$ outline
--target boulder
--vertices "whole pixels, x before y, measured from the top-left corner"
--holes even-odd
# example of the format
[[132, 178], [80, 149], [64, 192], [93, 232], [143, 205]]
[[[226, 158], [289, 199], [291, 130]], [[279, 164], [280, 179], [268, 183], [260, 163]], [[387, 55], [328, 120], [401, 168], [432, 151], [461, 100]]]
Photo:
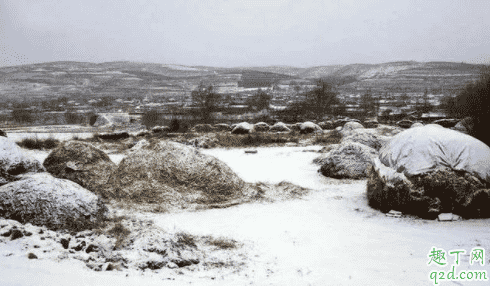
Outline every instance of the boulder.
[[130, 137], [129, 133], [124, 131], [120, 131], [122, 132], [105, 133], [101, 134], [98, 134], [94, 137], [99, 138], [105, 140], [117, 140], [126, 139]]
[[45, 226], [53, 230], [61, 229], [80, 230], [91, 228], [94, 224], [103, 220], [107, 212], [107, 208], [97, 196], [74, 182], [67, 180], [54, 178], [48, 173], [27, 174], [20, 180], [0, 187], [0, 212], [4, 218], [13, 219], [18, 221], [24, 224], [29, 223], [39, 226]]
[[200, 153], [196, 148], [169, 141], [161, 141], [152, 147], [141, 149], [131, 154], [122, 160], [118, 168], [111, 176], [108, 185], [112, 188], [114, 196], [138, 203], [151, 203], [163, 205], [167, 208], [186, 209], [192, 208], [198, 205], [207, 205], [215, 203], [225, 203], [237, 199], [243, 198], [246, 190], [246, 184], [224, 163], [214, 157]]
[[271, 126], [270, 131], [273, 132], [289, 132], [292, 130], [288, 128], [285, 123], [279, 122], [278, 122]]
[[410, 128], [423, 127], [424, 125], [423, 124], [419, 122], [416, 122], [412, 124]]
[[232, 129], [229, 124], [221, 123], [217, 124], [215, 124], [214, 127], [216, 130], [221, 131], [231, 131]]
[[332, 121], [326, 121], [318, 123], [318, 127], [319, 126], [324, 130], [329, 130], [334, 129], [334, 125]]
[[30, 172], [41, 172], [46, 171], [42, 165], [38, 160], [34, 158], [29, 155], [12, 140], [6, 137], [0, 136], [0, 185], [2, 185], [16, 180], [16, 176], [19, 175]]
[[460, 120], [456, 119], [440, 119], [432, 122], [432, 124], [437, 124], [442, 126], [443, 127], [447, 128], [451, 128], [455, 126], [458, 122]]
[[255, 124], [254, 123], [254, 127], [257, 132], [268, 132], [270, 128], [269, 124], [268, 124], [264, 122], [260, 122]]
[[154, 133], [168, 133], [170, 132], [170, 128], [167, 126], [156, 126], [151, 129], [151, 131]]
[[401, 120], [397, 122], [396, 121], [396, 125], [402, 128], [410, 128], [412, 126], [413, 122], [411, 120], [403, 119], [405, 120]]
[[43, 164], [47, 171], [57, 178], [67, 179], [77, 183], [87, 189], [104, 198], [108, 197], [105, 186], [110, 175], [117, 167], [111, 160], [107, 154], [92, 145], [88, 143], [77, 141], [72, 141], [65, 143], [52, 151], [45, 160]]
[[299, 130], [301, 134], [307, 134], [315, 132], [321, 132], [322, 130], [322, 128], [316, 124], [312, 122], [302, 122], [304, 123], [300, 123], [299, 126], [300, 130]]
[[364, 129], [364, 126], [361, 124], [357, 122], [353, 121], [348, 121], [350, 122], [345, 123], [340, 132], [345, 137], [350, 135], [353, 134], [354, 131], [352, 130], [359, 129]]
[[232, 129], [231, 133], [234, 134], [248, 134], [253, 133], [255, 132], [254, 125], [250, 124], [246, 122], [243, 122], [238, 124]]
[[490, 148], [482, 142], [468, 135], [433, 124], [406, 130], [393, 137], [380, 151], [379, 159], [374, 160], [369, 175], [367, 194], [370, 205], [383, 211], [394, 209], [427, 218], [434, 218], [441, 213], [453, 213], [466, 217], [490, 217], [490, 210], [487, 206], [490, 202], [490, 165]]
[[316, 163], [322, 165], [321, 169], [319, 170], [324, 176], [329, 177], [342, 179], [343, 178], [359, 179], [367, 177], [367, 171], [378, 154], [375, 149], [374, 149], [362, 144], [354, 142], [341, 143], [337, 148], [336, 148], [316, 159]]
[[209, 124], [197, 124], [190, 130], [193, 132], [203, 133], [204, 132], [210, 132], [217, 131], [217, 129], [211, 125]]
[[7, 137], [8, 137], [6, 132], [2, 130], [0, 130], [0, 136]]

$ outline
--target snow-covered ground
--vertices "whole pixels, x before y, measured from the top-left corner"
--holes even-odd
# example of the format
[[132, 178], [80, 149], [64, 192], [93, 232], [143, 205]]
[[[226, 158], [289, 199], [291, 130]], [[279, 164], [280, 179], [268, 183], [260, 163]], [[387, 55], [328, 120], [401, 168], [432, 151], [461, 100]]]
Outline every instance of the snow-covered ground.
[[[301, 199], [283, 202], [246, 204], [228, 208], [173, 214], [135, 214], [142, 217], [153, 219], [156, 224], [168, 230], [181, 230], [193, 234], [229, 237], [253, 246], [258, 256], [251, 256], [249, 267], [238, 273], [224, 276], [195, 273], [171, 276], [155, 273], [138, 273], [106, 272], [93, 272], [77, 261], [66, 261], [58, 262], [42, 259], [28, 260], [22, 251], [15, 251], [17, 244], [0, 245], [0, 285], [186, 285], [190, 284], [199, 285], [434, 285], [428, 276], [431, 271], [447, 271], [451, 268], [428, 265], [428, 255], [433, 246], [444, 250], [465, 249], [467, 254], [461, 256], [456, 272], [469, 269], [490, 271], [489, 265], [490, 235], [490, 219], [447, 222], [391, 218], [370, 208], [365, 199], [366, 181], [343, 181], [326, 178], [317, 173], [318, 167], [310, 162], [319, 154], [302, 150], [318, 150], [320, 147], [277, 147], [272, 148], [257, 148], [257, 154], [246, 154], [243, 149], [211, 149], [202, 151], [224, 161], [245, 180], [251, 182], [263, 181], [272, 182], [288, 181], [314, 190], [311, 194]], [[486, 265], [469, 264], [469, 252], [476, 246], [484, 247], [486, 251]], [[490, 282], [439, 280], [440, 285], [486, 285]], [[455, 257], [447, 255], [448, 263], [452, 264]]]

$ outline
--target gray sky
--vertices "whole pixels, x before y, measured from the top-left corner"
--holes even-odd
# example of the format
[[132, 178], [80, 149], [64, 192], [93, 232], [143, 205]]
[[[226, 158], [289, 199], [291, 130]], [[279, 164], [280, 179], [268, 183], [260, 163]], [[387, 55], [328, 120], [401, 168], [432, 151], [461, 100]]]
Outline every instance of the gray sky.
[[439, 0], [406, 1], [402, 0], [377, 1], [367, 0], [255, 0], [39, 0], [0, 0], [0, 66], [4, 66], [61, 60], [99, 62], [123, 60], [172, 64], [221, 66], [225, 67], [242, 66], [290, 65], [302, 67], [337, 64], [366, 63], [378, 63], [403, 60], [490, 63], [490, 0], [469, 0], [465, 1]]

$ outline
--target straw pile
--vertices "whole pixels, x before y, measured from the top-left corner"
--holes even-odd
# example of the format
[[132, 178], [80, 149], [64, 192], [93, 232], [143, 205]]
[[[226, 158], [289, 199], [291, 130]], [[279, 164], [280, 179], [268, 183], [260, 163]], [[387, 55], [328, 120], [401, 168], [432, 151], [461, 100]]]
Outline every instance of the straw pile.
[[77, 141], [70, 141], [60, 146], [52, 151], [45, 160], [43, 164], [47, 171], [57, 178], [67, 179], [79, 184], [85, 188], [104, 198], [111, 197], [106, 191], [105, 186], [111, 173], [116, 169], [116, 165], [113, 163], [107, 154], [92, 145], [88, 143]]
[[120, 163], [118, 169], [111, 175], [108, 185], [112, 187], [114, 195], [118, 198], [138, 203], [150, 203], [159, 204], [180, 209], [191, 208], [197, 205], [206, 205], [216, 203], [222, 203], [241, 198], [245, 196], [245, 184], [226, 164], [211, 156], [202, 154], [197, 149], [175, 142], [160, 141], [154, 145], [139, 150], [131, 154]]

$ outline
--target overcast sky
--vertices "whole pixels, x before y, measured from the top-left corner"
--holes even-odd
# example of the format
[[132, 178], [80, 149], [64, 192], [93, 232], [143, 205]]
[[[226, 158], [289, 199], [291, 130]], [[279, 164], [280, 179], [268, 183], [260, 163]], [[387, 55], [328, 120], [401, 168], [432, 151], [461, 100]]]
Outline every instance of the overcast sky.
[[0, 66], [4, 66], [60, 60], [96, 62], [117, 61], [122, 60], [172, 64], [222, 66], [248, 66], [287, 65], [302, 67], [338, 64], [367, 63], [413, 60], [420, 61], [448, 61], [482, 63], [490, 63], [490, 0], [469, 0], [463, 1], [441, 0], [419, 1], [391, 0], [385, 1], [361, 0], [177, 0], [0, 0]]

